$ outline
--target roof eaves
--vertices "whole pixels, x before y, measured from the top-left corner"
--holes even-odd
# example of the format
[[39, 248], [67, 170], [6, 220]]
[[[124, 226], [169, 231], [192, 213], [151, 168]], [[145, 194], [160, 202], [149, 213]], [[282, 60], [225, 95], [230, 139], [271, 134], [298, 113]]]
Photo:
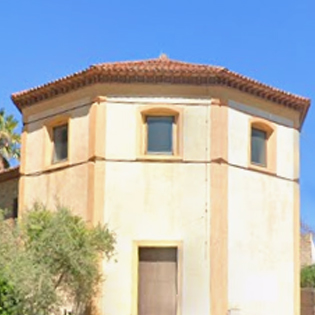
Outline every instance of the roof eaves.
[[18, 178], [20, 174], [19, 171], [19, 166], [14, 167], [8, 168], [0, 172], [0, 182], [2, 182], [13, 179]]
[[149, 83], [192, 84], [205, 85], [207, 84], [228, 86], [239, 90], [288, 107], [301, 112], [301, 123], [303, 123], [310, 104], [310, 99], [286, 92], [229, 70], [223, 67], [190, 63], [168, 59], [163, 57], [155, 59], [96, 64], [89, 67], [89, 68], [33, 88], [12, 94], [11, 98], [21, 112], [23, 108], [38, 102], [96, 83], [116, 82], [117, 83]]
[[[88, 85], [86, 80], [87, 76], [95, 72], [100, 70], [94, 66], [92, 66], [84, 70], [77, 72], [73, 74], [63, 77], [53, 81], [48, 82], [42, 85], [37, 86], [30, 89], [11, 94], [11, 99], [20, 111], [21, 112], [23, 108], [34, 103], [65, 93], [71, 90], [74, 90], [86, 85]], [[90, 84], [95, 83], [90, 78]]]
[[247, 77], [234, 72], [227, 69], [225, 69], [220, 72], [219, 77], [220, 77], [219, 81], [225, 85], [232, 87], [237, 89], [257, 96], [276, 103], [280, 104], [284, 106], [300, 112], [300, 121], [302, 125], [305, 118], [308, 110], [311, 104], [311, 99], [294, 94], [293, 94], [260, 82], [256, 80]]

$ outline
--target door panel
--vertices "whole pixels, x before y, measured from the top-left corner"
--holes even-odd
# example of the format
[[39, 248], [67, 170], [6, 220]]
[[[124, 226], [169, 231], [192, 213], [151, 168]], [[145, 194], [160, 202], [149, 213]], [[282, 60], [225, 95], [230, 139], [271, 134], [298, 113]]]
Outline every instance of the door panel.
[[138, 305], [139, 315], [176, 315], [177, 282], [177, 248], [139, 248], [139, 288], [138, 292], [139, 294]]

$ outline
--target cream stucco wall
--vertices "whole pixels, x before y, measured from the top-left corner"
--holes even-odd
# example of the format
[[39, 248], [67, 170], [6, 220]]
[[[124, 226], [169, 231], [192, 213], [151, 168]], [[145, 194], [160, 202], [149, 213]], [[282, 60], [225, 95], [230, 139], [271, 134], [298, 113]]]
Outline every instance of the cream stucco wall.
[[294, 188], [296, 184], [293, 180], [298, 178], [298, 131], [292, 128], [276, 125], [277, 143], [276, 153], [277, 159], [275, 176], [246, 169], [249, 163], [248, 149], [250, 139], [248, 129], [252, 116], [230, 108], [229, 113], [229, 162], [233, 164], [229, 167], [228, 180], [228, 285], [229, 308], [239, 308], [242, 314], [247, 315], [255, 314], [259, 315], [270, 314], [295, 314], [294, 303], [295, 286], [294, 269], [295, 260], [294, 245], [294, 225], [295, 199]]
[[280, 179], [234, 168], [229, 168], [229, 214], [228, 218], [229, 236], [229, 264], [229, 275], [228, 280], [229, 286], [229, 299], [230, 307], [239, 307], [244, 315], [249, 315], [254, 313], [258, 315], [271, 314], [294, 314], [293, 302], [294, 290], [294, 276], [293, 217], [292, 209], [294, 204], [293, 183]]
[[[36, 105], [24, 111], [25, 131], [21, 169], [20, 192], [23, 207], [29, 206], [35, 201], [41, 201], [51, 206], [58, 201], [69, 206], [77, 213], [94, 222], [101, 221], [108, 224], [117, 234], [117, 262], [104, 263], [106, 278], [102, 293], [101, 308], [104, 315], [136, 314], [137, 292], [137, 262], [134, 252], [137, 242], [152, 242], [163, 245], [169, 242], [180, 245], [180, 292], [179, 301], [180, 315], [223, 315], [212, 310], [239, 308], [244, 315], [266, 315], [277, 314], [296, 315], [296, 287], [298, 280], [294, 272], [295, 264], [295, 228], [298, 209], [299, 148], [298, 113], [229, 88], [199, 86], [98, 84]], [[166, 105], [178, 108], [182, 116], [182, 145], [180, 155], [177, 160], [155, 161], [139, 158], [139, 146], [141, 141], [140, 110], [148, 105], [155, 106]], [[250, 120], [255, 117], [270, 119], [276, 131], [276, 151], [275, 172], [271, 174], [249, 169]], [[47, 165], [47, 143], [49, 139], [46, 128], [57, 117], [69, 117], [69, 162], [56, 168]], [[224, 240], [216, 244], [228, 247], [218, 255], [224, 260], [212, 268], [222, 267], [222, 272], [211, 274], [212, 260], [216, 260], [216, 253], [210, 249], [212, 231], [215, 236]], [[224, 295], [228, 301], [217, 307], [212, 307], [216, 302], [211, 297]], [[216, 116], [211, 116], [213, 106]], [[211, 211], [211, 205], [215, 205], [215, 211]], [[212, 103], [211, 98], [220, 100]], [[104, 97], [95, 100], [100, 95]]]
[[[26, 134], [22, 151], [25, 157], [22, 157], [22, 167], [20, 186], [21, 201], [20, 210], [30, 207], [35, 202], [41, 202], [53, 209], [58, 203], [71, 207], [75, 213], [79, 214], [88, 219], [87, 206], [88, 208], [88, 163], [89, 141], [89, 112], [91, 103], [86, 99], [72, 100], [64, 103], [60, 106], [60, 100], [56, 100], [42, 106], [38, 111], [24, 117]], [[48, 129], [53, 124], [61, 118], [69, 119], [69, 132], [68, 139], [69, 143], [68, 162], [54, 165], [51, 163], [52, 153], [49, 145], [50, 141]], [[56, 102], [59, 106], [55, 106]]]
[[289, 179], [293, 180], [299, 178], [299, 131], [294, 129], [279, 125], [277, 128], [277, 152], [278, 150], [277, 158], [277, 175]]
[[116, 233], [118, 238], [117, 249], [117, 262], [107, 265], [103, 304], [104, 314], [136, 314], [134, 307], [137, 298], [133, 276], [137, 269], [137, 263], [133, 260], [135, 241], [154, 241], [161, 244], [171, 241], [182, 243], [182, 289], [180, 293], [180, 305], [183, 315], [196, 314], [209, 314], [209, 253], [208, 249], [210, 221], [208, 205], [209, 201], [209, 169], [207, 165], [209, 161], [209, 140], [210, 136], [209, 117], [209, 100], [207, 107], [203, 104], [198, 105], [198, 100], [192, 105], [176, 99], [155, 99], [152, 103], [167, 104], [175, 104], [182, 109], [184, 114], [183, 129], [183, 161], [162, 163], [158, 162], [145, 162], [136, 159], [139, 133], [138, 116], [142, 108], [151, 103], [152, 99], [127, 99], [125, 102], [107, 100], [106, 111], [107, 120], [106, 131], [106, 158], [111, 161], [106, 161], [105, 175], [105, 220]]
[[[205, 102], [199, 104], [185, 104], [185, 99], [136, 99], [112, 100], [108, 98], [107, 102], [106, 149], [106, 161], [105, 182], [105, 220], [118, 233], [118, 262], [108, 267], [104, 293], [103, 308], [106, 314], [124, 313], [131, 310], [136, 296], [131, 289], [133, 278], [133, 242], [139, 240], [149, 240], [162, 241], [171, 240], [183, 242], [183, 271], [182, 314], [190, 314], [194, 308], [196, 314], [208, 314], [210, 303], [208, 298], [210, 294], [207, 280], [211, 274], [209, 268], [210, 257], [207, 248], [211, 223], [205, 207], [210, 204], [209, 195], [211, 188], [209, 180], [211, 175], [209, 166], [211, 129], [210, 105]], [[250, 123], [253, 115], [230, 108], [228, 114], [228, 128], [228, 211], [228, 308], [240, 308], [243, 314], [294, 314], [294, 244], [286, 240], [294, 238], [293, 220], [294, 204], [294, 179], [298, 178], [298, 144], [299, 132], [293, 128], [273, 123], [277, 137], [276, 146], [276, 173], [271, 175], [249, 170]], [[140, 107], [149, 104], [178, 104], [183, 110], [183, 160], [175, 163], [159, 163], [136, 161], [138, 132], [137, 117]], [[121, 303], [122, 294], [130, 297]], [[196, 259], [186, 261], [192, 254]], [[194, 268], [196, 275], [190, 273]], [[286, 301], [291, 296], [291, 303]], [[198, 287], [198, 295], [194, 294]], [[188, 244], [195, 244], [192, 248]], [[117, 283], [118, 278], [123, 279]]]
[[26, 208], [32, 206], [35, 202], [39, 202], [43, 203], [52, 209], [54, 209], [58, 204], [62, 205], [69, 206], [74, 213], [81, 215], [86, 219], [89, 219], [87, 211], [88, 177], [88, 169], [87, 165], [79, 165], [70, 168], [46, 174], [30, 176], [25, 179], [25, 186], [24, 191]]
[[137, 266], [133, 264], [132, 258], [134, 241], [183, 241], [183, 249], [181, 303], [182, 315], [190, 315], [193, 311], [197, 314], [209, 314], [209, 259], [208, 250], [209, 228], [209, 218], [207, 213], [206, 170], [204, 165], [182, 164], [131, 163], [117, 163], [113, 162], [106, 165], [106, 187], [105, 218], [111, 228], [115, 230], [118, 236], [117, 261], [107, 268], [103, 306], [104, 314], [131, 314], [135, 297], [131, 290], [134, 284], [132, 282]]

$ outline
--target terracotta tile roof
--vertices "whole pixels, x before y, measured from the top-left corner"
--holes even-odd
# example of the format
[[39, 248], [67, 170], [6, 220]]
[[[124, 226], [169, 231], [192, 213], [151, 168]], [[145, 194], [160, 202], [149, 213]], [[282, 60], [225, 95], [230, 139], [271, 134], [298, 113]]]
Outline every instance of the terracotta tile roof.
[[0, 172], [0, 182], [4, 182], [4, 181], [16, 178], [20, 177], [19, 176], [19, 166], [15, 166], [17, 167], [12, 167], [5, 169], [1, 171]]
[[279, 104], [291, 108], [300, 112], [302, 123], [310, 105], [310, 99], [289, 93], [262, 83], [231, 71], [223, 67], [190, 63], [168, 59], [166, 55], [161, 55], [159, 58], [139, 61], [104, 63], [91, 66], [84, 70], [31, 89], [12, 94], [11, 98], [20, 111], [24, 108], [32, 105], [36, 103], [80, 88], [98, 83], [104, 83], [108, 82], [117, 83], [159, 83], [180, 84], [203, 85], [216, 85], [227, 86], [259, 97]]

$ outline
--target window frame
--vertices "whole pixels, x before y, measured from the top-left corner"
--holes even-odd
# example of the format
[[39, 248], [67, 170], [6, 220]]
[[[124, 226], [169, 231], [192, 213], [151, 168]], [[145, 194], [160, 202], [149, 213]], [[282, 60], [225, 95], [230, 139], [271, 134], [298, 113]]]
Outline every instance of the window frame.
[[[248, 147], [249, 147], [248, 153], [249, 169], [276, 174], [276, 160], [277, 156], [276, 147], [276, 130], [275, 125], [264, 119], [256, 118], [251, 118], [249, 126], [249, 143]], [[266, 134], [265, 143], [265, 151], [266, 149], [265, 158], [265, 164], [256, 163], [252, 161], [252, 130], [255, 129], [263, 132]]]
[[[140, 131], [138, 149], [139, 147], [138, 156], [139, 159], [166, 160], [177, 160], [182, 158], [182, 108], [178, 106], [156, 105], [150, 106], [144, 106], [139, 109], [140, 115], [139, 129]], [[172, 128], [172, 152], [169, 154], [165, 152], [158, 153], [154, 153], [148, 152], [148, 130], [147, 117], [174, 117]]]
[[[45, 123], [44, 127], [45, 131], [44, 152], [44, 169], [50, 168], [49, 169], [57, 167], [61, 167], [70, 164], [71, 149], [70, 140], [71, 131], [70, 116], [60, 116], [56, 118]], [[65, 126], [63, 125], [67, 125], [67, 134], [68, 132], [67, 141], [67, 158], [59, 161], [54, 161], [54, 129], [58, 127]]]
[[[69, 144], [68, 146], [69, 139], [69, 135], [68, 124], [66, 123], [64, 124], [63, 124], [52, 127], [52, 141], [53, 145], [52, 156], [52, 164], [55, 164], [64, 162], [68, 160], [68, 154]], [[61, 159], [57, 159], [56, 156], [56, 144], [55, 133], [56, 129], [60, 128], [64, 128], [62, 127], [66, 127], [67, 136], [66, 149], [67, 149], [66, 153], [66, 157]]]
[[[267, 167], [268, 163], [268, 141], [268, 135], [266, 131], [256, 127], [252, 126], [251, 129], [251, 140], [250, 138], [251, 144], [251, 164], [262, 167]], [[256, 131], [262, 133], [264, 136], [262, 140], [263, 140], [264, 152], [263, 162], [257, 162], [253, 160], [253, 132]]]

